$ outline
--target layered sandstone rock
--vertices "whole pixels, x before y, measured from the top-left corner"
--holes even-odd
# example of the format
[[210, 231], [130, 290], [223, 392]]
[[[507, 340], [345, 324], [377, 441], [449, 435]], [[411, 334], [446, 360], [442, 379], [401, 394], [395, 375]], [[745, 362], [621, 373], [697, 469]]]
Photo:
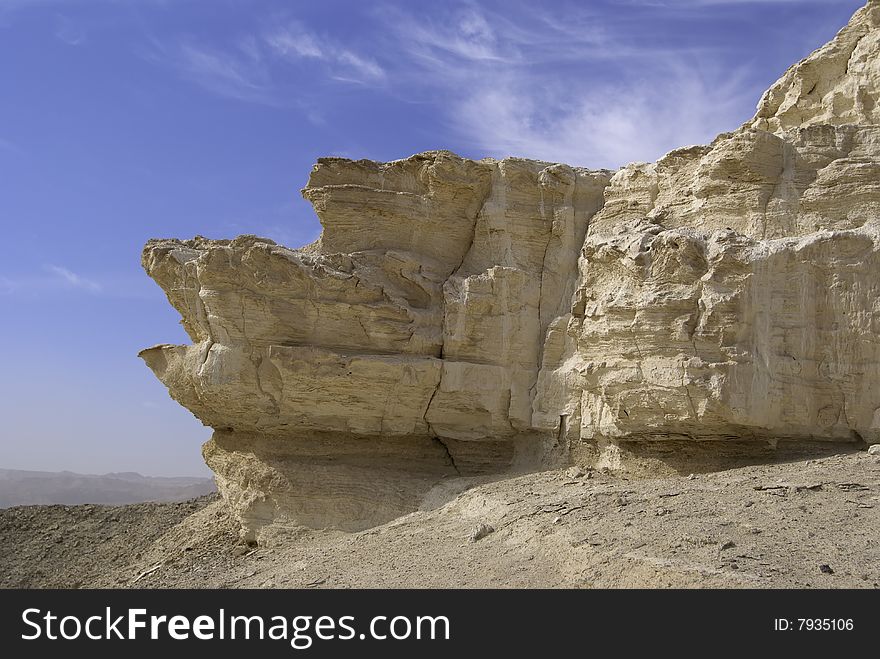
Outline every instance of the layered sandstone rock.
[[788, 71], [763, 97], [754, 120], [707, 145], [678, 149], [652, 164], [632, 164], [614, 173], [520, 159], [474, 161], [435, 151], [388, 163], [321, 158], [303, 191], [324, 225], [319, 242], [294, 250], [249, 235], [230, 241], [149, 241], [142, 262], [178, 310], [193, 345], [152, 347], [140, 354], [177, 400], [217, 432], [204, 450], [222, 491], [252, 536], [270, 521], [356, 529], [384, 521], [414, 508], [444, 476], [492, 473], [568, 459], [572, 447], [588, 447], [596, 460], [615, 465], [628, 446], [713, 439], [719, 450], [745, 442], [874, 440], [880, 436], [880, 253], [880, 122], [875, 108], [880, 70], [880, 2], [872, 0], [831, 43]]
[[610, 173], [517, 159], [475, 162], [444, 152], [433, 152], [386, 164], [323, 158], [315, 167], [303, 193], [313, 204], [325, 229], [318, 243], [295, 251], [249, 235], [230, 241], [150, 241], [144, 252], [144, 268], [167, 292], [194, 344], [187, 346], [158, 346], [140, 353], [176, 399], [217, 432], [204, 450], [221, 488], [250, 530], [279, 518], [307, 524], [360, 528], [387, 520], [417, 506], [422, 496], [444, 476], [495, 473], [518, 463], [535, 464], [554, 448], [532, 424], [532, 403], [542, 357], [543, 339], [552, 320], [567, 311], [577, 278], [577, 263], [589, 220], [601, 206]]

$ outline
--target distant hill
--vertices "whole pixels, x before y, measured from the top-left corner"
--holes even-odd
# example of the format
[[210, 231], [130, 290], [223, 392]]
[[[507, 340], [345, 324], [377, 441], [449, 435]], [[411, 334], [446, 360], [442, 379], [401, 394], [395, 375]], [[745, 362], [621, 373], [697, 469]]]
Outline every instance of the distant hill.
[[201, 496], [217, 490], [212, 478], [178, 477], [147, 477], [133, 472], [111, 473], [100, 475], [87, 475], [70, 472], [47, 472], [0, 469], [0, 508], [22, 505], [47, 504], [60, 504], [71, 505], [88, 503], [97, 504], [120, 505], [152, 501], [164, 502], [181, 501]]

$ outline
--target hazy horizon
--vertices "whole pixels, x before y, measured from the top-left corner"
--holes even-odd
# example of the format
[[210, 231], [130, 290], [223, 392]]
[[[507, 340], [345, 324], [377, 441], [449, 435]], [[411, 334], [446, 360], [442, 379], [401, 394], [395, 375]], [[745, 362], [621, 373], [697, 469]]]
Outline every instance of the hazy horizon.
[[68, 471], [54, 472], [0, 469], [0, 509], [25, 505], [78, 505], [82, 504], [123, 505], [152, 501], [183, 501], [213, 493], [217, 490], [214, 479], [207, 477], [150, 477], [131, 472], [117, 472], [105, 474], [82, 474]]
[[313, 241], [321, 229], [310, 207], [298, 194], [316, 157], [331, 155], [389, 160], [440, 147], [473, 158], [514, 155], [600, 168], [653, 160], [672, 148], [706, 142], [750, 118], [761, 93], [791, 65], [834, 36], [863, 0], [603, 0], [587, 3], [474, 2], [415, 4], [399, 0], [373, 4], [335, 0], [322, 3], [132, 0], [0, 0], [0, 76], [7, 90], [0, 105], [0, 210], [7, 247], [0, 271], [1, 335], [5, 368], [0, 373], [0, 468], [18, 470], [89, 473], [136, 472], [148, 476], [209, 476], [198, 449], [212, 432], [176, 403], [135, 354], [156, 343], [188, 343], [177, 314], [139, 265], [141, 247], [149, 237], [230, 237], [251, 232], [294, 247]]

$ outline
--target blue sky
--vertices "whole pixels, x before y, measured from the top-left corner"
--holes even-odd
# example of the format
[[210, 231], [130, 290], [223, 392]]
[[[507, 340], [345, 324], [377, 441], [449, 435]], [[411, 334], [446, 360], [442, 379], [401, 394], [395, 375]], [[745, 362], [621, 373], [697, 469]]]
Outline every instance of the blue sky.
[[132, 470], [151, 475], [207, 474], [198, 449], [211, 432], [173, 401], [135, 354], [151, 344], [187, 342], [176, 313], [138, 265], [141, 247], [149, 237], [226, 237], [253, 232], [295, 247], [315, 239], [321, 227], [299, 192], [316, 157], [328, 155], [389, 160], [444, 147], [467, 157], [515, 155], [596, 167], [616, 167], [634, 160], [651, 161], [674, 147], [704, 142], [750, 118], [760, 93], [790, 65], [832, 37], [862, 3], [858, 0], [630, 0], [582, 2], [394, 2], [241, 0], [0, 0], [0, 217], [3, 239], [0, 263], [0, 467], [91, 472]]

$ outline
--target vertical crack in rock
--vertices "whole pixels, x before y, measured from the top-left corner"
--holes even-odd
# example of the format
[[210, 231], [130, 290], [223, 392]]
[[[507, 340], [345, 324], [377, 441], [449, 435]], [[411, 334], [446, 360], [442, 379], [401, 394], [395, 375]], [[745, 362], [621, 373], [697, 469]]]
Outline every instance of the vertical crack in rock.
[[450, 466], [455, 470], [456, 474], [462, 475], [462, 473], [457, 465], [453, 455], [450, 450], [446, 442], [445, 442], [438, 436], [434, 435], [432, 440], [436, 441], [443, 450]]
[[427, 418], [431, 405], [440, 389], [442, 382], [442, 367], [441, 365], [440, 378], [429, 397], [423, 413], [422, 418], [428, 429], [429, 434], [436, 439], [436, 434], [431, 427], [431, 425]]
[[271, 523], [363, 528], [411, 511], [452, 466], [459, 473], [503, 474], [513, 467], [539, 469], [582, 445], [603, 464], [626, 469], [628, 447], [694, 440], [709, 455], [725, 443], [848, 442], [880, 440], [880, 324], [880, 60], [880, 0], [871, 0], [833, 40], [791, 68], [762, 96], [753, 120], [705, 145], [676, 149], [652, 164], [634, 163], [613, 173], [517, 158], [471, 161], [444, 150], [386, 163], [321, 157], [303, 190], [323, 225], [319, 240], [296, 250], [251, 235], [228, 240], [149, 240], [141, 263], [181, 315], [192, 346], [159, 345], [139, 353], [173, 396], [216, 432], [204, 450], [226, 500], [249, 538]]

